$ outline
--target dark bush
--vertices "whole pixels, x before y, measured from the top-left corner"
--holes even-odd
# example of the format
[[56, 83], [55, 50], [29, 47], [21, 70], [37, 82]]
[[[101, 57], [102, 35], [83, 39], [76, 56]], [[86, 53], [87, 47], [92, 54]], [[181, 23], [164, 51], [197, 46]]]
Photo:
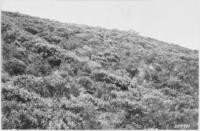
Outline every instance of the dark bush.
[[21, 60], [25, 62], [27, 61], [28, 53], [26, 50], [26, 49], [18, 47], [17, 49], [15, 46], [15, 51], [13, 51], [13, 57], [17, 59]]
[[82, 42], [80, 40], [73, 38], [69, 38], [71, 39], [64, 39], [59, 43], [64, 49], [69, 50], [73, 50], [77, 48], [82, 45]]
[[4, 115], [3, 114], [2, 121], [2, 128], [5, 129], [35, 129], [37, 128], [42, 129], [46, 129], [48, 126], [49, 120], [51, 116], [50, 115], [49, 116], [50, 112], [46, 112], [48, 108], [47, 104], [46, 104], [41, 101], [35, 102], [19, 103], [17, 101], [11, 100], [13, 101], [3, 101], [2, 106], [2, 111]]
[[11, 75], [20, 75], [25, 73], [26, 67], [27, 67], [23, 61], [16, 59], [11, 59], [13, 60], [9, 60], [4, 63], [4, 67], [5, 71], [6, 71]]
[[30, 33], [34, 35], [38, 33], [39, 32], [36, 28], [29, 26], [28, 26], [23, 29]]
[[135, 66], [131, 64], [126, 67], [126, 71], [130, 74], [131, 77], [134, 77], [139, 71], [136, 66]]
[[1, 35], [4, 37], [2, 39], [7, 43], [11, 43], [15, 41], [19, 34], [16, 30], [11, 30], [7, 31], [5, 34]]
[[44, 75], [45, 76], [50, 74], [51, 73], [51, 69], [52, 69], [50, 65], [47, 63], [44, 62], [40, 63], [35, 63], [29, 64], [29, 66], [27, 68], [26, 73], [28, 74], [32, 74], [36, 76], [40, 76]]
[[55, 57], [49, 57], [47, 61], [49, 61], [47, 62], [51, 65], [52, 69], [54, 67], [59, 67], [61, 63], [61, 59], [59, 59]]
[[84, 87], [85, 89], [89, 90], [93, 89], [93, 82], [90, 78], [86, 77], [81, 77], [80, 79], [79, 77], [78, 83]]
[[40, 76], [44, 75], [45, 76], [50, 74], [52, 70], [52, 68], [50, 64], [49, 64], [47, 60], [43, 59], [42, 56], [37, 54], [38, 55], [34, 54], [31, 54], [27, 57], [29, 57], [29, 65], [27, 66], [26, 73], [28, 74], [32, 74], [36, 76]]

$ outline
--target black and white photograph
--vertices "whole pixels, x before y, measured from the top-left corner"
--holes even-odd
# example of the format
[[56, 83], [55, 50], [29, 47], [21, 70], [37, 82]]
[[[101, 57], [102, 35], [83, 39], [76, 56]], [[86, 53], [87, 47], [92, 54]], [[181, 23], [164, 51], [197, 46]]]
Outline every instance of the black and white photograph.
[[9, 130], [13, 129], [18, 130], [199, 130], [199, 64], [200, 30], [200, 0], [1, 0], [1, 116], [1, 120], [0, 129]]

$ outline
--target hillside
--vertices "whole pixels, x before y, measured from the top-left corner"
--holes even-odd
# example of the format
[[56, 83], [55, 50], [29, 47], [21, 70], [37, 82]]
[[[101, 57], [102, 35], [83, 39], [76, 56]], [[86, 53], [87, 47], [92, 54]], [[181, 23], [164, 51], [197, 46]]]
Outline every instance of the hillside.
[[2, 107], [2, 128], [5, 129], [151, 129], [198, 129], [198, 105], [199, 101], [198, 97], [199, 83], [198, 79], [199, 64], [198, 51], [189, 49], [174, 45], [148, 37], [144, 37], [133, 31], [110, 30], [98, 27], [92, 27], [85, 25], [81, 25], [62, 23], [56, 21], [34, 17], [18, 13], [7, 12], [3, 11], [1, 24], [2, 66], [2, 93], [1, 97]]

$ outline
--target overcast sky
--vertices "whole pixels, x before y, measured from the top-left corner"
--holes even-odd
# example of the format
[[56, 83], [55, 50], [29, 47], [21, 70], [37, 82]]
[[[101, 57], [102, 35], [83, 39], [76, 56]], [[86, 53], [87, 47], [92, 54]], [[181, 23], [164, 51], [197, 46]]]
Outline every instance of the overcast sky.
[[99, 0], [2, 0], [2, 9], [9, 11], [16, 11], [27, 14], [40, 17], [47, 18], [69, 23], [85, 24], [93, 26], [99, 26], [111, 29], [115, 28], [123, 30], [127, 30], [132, 29], [144, 36], [147, 36], [171, 43], [178, 44], [182, 46], [187, 47], [191, 49], [199, 49], [200, 41], [200, 4], [199, 0], [105, 0], [107, 1]]

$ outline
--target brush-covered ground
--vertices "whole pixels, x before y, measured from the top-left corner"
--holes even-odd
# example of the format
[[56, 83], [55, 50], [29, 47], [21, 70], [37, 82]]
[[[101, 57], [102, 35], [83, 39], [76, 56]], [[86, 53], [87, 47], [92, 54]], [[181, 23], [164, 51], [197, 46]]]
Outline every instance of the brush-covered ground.
[[98, 27], [92, 27], [84, 25], [69, 24], [61, 23], [56, 21], [15, 13], [2, 11], [1, 22], [2, 68], [1, 76], [2, 86], [1, 91], [2, 115], [1, 120], [3, 129], [153, 129], [198, 129], [198, 89], [199, 85], [198, 78], [199, 64], [198, 51], [185, 48], [147, 37], [141, 36], [133, 30], [128, 31], [110, 30]]

